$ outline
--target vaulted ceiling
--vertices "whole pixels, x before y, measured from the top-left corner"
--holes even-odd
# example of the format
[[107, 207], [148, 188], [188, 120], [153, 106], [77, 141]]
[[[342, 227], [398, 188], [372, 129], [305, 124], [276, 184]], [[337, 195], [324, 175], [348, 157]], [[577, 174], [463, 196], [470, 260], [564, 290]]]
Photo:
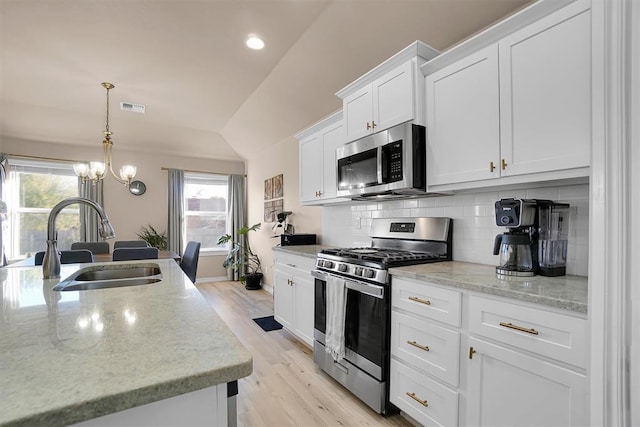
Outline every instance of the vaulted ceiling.
[[[112, 82], [110, 125], [115, 146], [119, 149], [224, 159], [244, 159], [275, 144], [341, 107], [335, 92], [417, 39], [441, 51], [531, 2], [527, 0], [93, 0], [0, 0], [0, 136], [38, 141], [99, 146], [104, 128], [106, 96], [100, 82]], [[243, 43], [250, 32], [264, 38], [267, 47], [260, 51], [248, 50]], [[146, 105], [146, 114], [119, 110], [120, 101]]]

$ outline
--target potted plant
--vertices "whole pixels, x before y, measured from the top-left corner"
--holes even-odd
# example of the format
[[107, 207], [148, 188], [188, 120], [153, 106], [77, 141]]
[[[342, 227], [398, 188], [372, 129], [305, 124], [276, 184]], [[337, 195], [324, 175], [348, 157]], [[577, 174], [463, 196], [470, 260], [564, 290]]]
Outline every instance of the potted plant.
[[[232, 268], [240, 273], [240, 281], [245, 284], [245, 288], [249, 290], [261, 289], [261, 282], [263, 275], [261, 271], [261, 265], [259, 257], [253, 252], [249, 244], [248, 233], [260, 229], [261, 223], [257, 223], [250, 227], [243, 227], [238, 230], [238, 234], [244, 243], [233, 240], [231, 234], [225, 234], [219, 238], [218, 244], [221, 245], [231, 242], [231, 248], [222, 265], [226, 268]], [[241, 270], [244, 265], [244, 271]]]
[[143, 226], [140, 232], [137, 233], [137, 236], [141, 239], [147, 242], [151, 247], [155, 247], [159, 250], [167, 250], [168, 246], [168, 240], [165, 230], [161, 233], [155, 230], [153, 226], [149, 225], [148, 228]]

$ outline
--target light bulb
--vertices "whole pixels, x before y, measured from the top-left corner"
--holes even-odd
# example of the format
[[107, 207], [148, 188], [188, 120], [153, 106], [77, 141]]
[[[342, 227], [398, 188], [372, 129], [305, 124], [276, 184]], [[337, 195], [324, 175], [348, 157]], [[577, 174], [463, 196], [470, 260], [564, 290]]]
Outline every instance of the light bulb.
[[90, 168], [89, 175], [92, 179], [95, 177], [99, 179], [104, 175], [105, 171], [105, 164], [101, 162], [90, 162]]
[[137, 170], [138, 169], [134, 166], [130, 165], [123, 165], [119, 171], [121, 179], [129, 181], [135, 177]]
[[259, 50], [264, 48], [265, 44], [262, 39], [256, 36], [252, 35], [253, 36], [248, 37], [246, 43], [247, 47], [254, 50]]
[[87, 177], [87, 176], [89, 172], [89, 165], [85, 163], [78, 163], [73, 165], [73, 167], [75, 174], [79, 177], [83, 178]]

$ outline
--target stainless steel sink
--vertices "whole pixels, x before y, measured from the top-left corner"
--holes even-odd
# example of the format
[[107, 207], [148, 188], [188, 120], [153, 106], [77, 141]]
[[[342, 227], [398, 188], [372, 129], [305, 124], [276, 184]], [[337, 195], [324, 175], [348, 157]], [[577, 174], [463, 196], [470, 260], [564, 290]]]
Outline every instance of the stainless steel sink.
[[86, 267], [77, 271], [73, 274], [62, 281], [51, 289], [55, 291], [74, 291], [145, 285], [156, 283], [162, 280], [162, 274], [158, 264], [152, 263], [133, 263], [129, 264], [107, 264], [103, 265]]

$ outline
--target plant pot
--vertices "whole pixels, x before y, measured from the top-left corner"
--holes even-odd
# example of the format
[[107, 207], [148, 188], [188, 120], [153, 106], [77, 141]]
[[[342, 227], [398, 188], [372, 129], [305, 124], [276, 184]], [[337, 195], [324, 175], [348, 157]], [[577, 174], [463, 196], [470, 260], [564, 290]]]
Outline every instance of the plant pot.
[[248, 290], [256, 290], [261, 289], [261, 282], [263, 277], [263, 273], [253, 273], [251, 274], [247, 274], [244, 276], [245, 282], [245, 288]]

